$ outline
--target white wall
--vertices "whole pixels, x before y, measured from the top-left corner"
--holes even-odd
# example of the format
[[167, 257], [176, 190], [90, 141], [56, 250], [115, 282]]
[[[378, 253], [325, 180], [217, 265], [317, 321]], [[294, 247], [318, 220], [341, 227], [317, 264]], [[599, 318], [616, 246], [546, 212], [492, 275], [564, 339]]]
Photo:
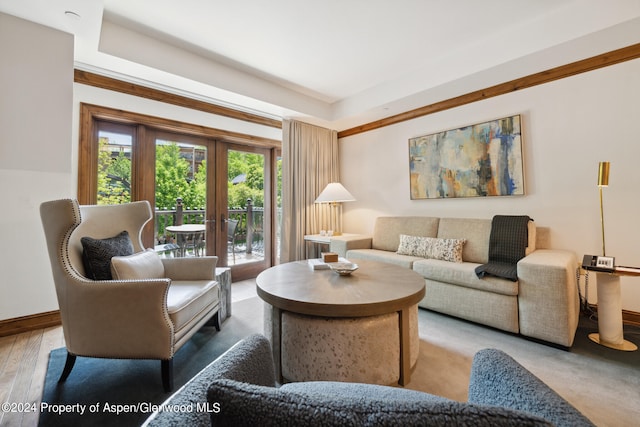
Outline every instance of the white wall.
[[[640, 225], [637, 218], [640, 208], [640, 138], [638, 122], [640, 118], [640, 59], [587, 73], [349, 137], [340, 140], [342, 182], [358, 201], [344, 204], [344, 231], [370, 234], [376, 215], [420, 215], [491, 218], [495, 214], [527, 214], [533, 218], [538, 226], [550, 227], [550, 247], [574, 251], [581, 261], [583, 254], [601, 254], [602, 250], [597, 175], [598, 161], [611, 161], [609, 188], [604, 189], [606, 255], [615, 256], [617, 265], [640, 266]], [[526, 196], [516, 197], [410, 200], [409, 189], [408, 138], [459, 127], [514, 114], [522, 114]], [[640, 312], [640, 278], [622, 278], [623, 309]], [[596, 301], [596, 286], [589, 286], [589, 300]]]
[[83, 85], [73, 83], [73, 36], [5, 14], [0, 14], [0, 131], [0, 198], [3, 202], [0, 217], [0, 272], [0, 321], [59, 309], [58, 308], [38, 207], [42, 201], [77, 196], [79, 108], [81, 102], [116, 108], [225, 130], [281, 140], [281, 130]]
[[71, 124], [73, 69], [73, 37], [68, 34], [0, 13], [0, 199], [2, 203], [0, 218], [0, 319], [4, 319], [54, 310], [57, 306], [39, 214], [39, 204], [44, 200], [68, 196], [71, 182]]

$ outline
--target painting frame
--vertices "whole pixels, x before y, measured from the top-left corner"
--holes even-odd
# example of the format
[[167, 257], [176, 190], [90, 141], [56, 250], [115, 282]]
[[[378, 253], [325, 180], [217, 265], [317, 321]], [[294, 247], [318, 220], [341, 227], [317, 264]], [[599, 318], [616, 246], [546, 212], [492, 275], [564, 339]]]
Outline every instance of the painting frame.
[[522, 129], [522, 118], [520, 114], [514, 115], [430, 134], [409, 138], [409, 163], [411, 200], [502, 196], [524, 196], [525, 191]]

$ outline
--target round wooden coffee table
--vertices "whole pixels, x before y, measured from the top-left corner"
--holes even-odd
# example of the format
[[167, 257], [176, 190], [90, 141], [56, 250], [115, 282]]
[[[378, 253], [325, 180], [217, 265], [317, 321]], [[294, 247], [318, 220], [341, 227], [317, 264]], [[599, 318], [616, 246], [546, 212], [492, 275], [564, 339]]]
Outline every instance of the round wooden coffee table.
[[265, 324], [265, 334], [271, 339], [277, 374], [282, 381], [330, 380], [367, 382], [388, 384], [391, 377], [401, 385], [409, 383], [412, 364], [417, 360], [418, 338], [417, 304], [425, 295], [424, 277], [412, 270], [391, 264], [359, 260], [357, 270], [348, 276], [341, 276], [330, 270], [313, 270], [307, 261], [292, 262], [272, 267], [259, 274], [256, 280], [258, 294], [267, 304]]

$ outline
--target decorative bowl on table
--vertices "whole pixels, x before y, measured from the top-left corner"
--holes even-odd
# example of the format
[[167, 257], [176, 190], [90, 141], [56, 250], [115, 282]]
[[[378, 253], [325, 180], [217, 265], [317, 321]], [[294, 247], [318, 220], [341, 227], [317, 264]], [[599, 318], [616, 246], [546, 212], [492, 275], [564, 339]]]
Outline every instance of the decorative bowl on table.
[[337, 273], [342, 276], [346, 276], [351, 274], [354, 271], [358, 269], [358, 265], [354, 263], [348, 262], [334, 262], [330, 263], [327, 263], [332, 271]]

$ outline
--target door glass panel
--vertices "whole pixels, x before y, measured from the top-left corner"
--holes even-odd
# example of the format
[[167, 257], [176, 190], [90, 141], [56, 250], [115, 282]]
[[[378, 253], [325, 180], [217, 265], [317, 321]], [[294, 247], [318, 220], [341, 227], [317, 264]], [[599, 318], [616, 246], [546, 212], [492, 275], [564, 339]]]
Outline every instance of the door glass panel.
[[155, 238], [157, 251], [168, 256], [204, 256], [206, 239], [205, 232], [205, 222], [207, 187], [206, 182], [207, 169], [206, 164], [206, 147], [183, 142], [179, 142], [162, 139], [156, 139], [155, 192], [156, 223]]
[[131, 201], [131, 167], [132, 135], [100, 130], [98, 134], [99, 147], [98, 158], [98, 167], [97, 204], [117, 204], [126, 203]]
[[229, 149], [227, 153], [228, 195], [228, 252], [227, 257], [229, 265], [237, 265], [265, 261], [265, 254], [264, 175], [265, 155]]

